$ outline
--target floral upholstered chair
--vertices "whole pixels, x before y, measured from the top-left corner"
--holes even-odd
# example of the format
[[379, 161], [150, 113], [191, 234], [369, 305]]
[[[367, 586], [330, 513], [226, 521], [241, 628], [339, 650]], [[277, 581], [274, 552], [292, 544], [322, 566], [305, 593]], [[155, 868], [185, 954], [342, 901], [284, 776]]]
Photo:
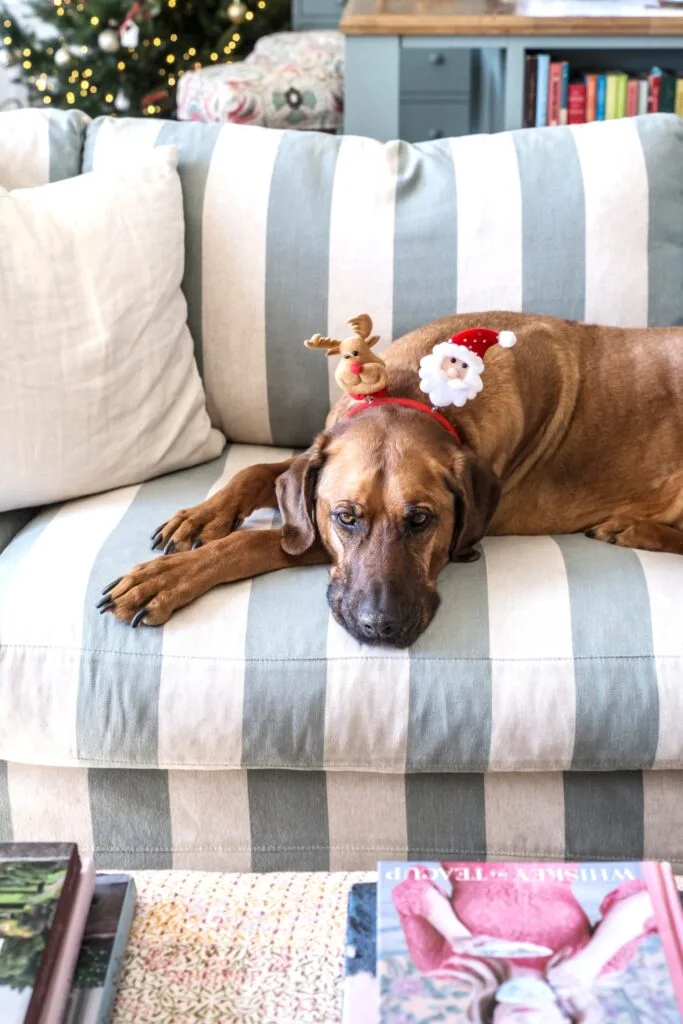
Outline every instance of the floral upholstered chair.
[[186, 73], [180, 80], [178, 88], [178, 119], [208, 122], [230, 122], [254, 124], [268, 127], [319, 130], [335, 132], [342, 129], [344, 80], [344, 38], [336, 31], [277, 32], [260, 39], [252, 52], [244, 61], [213, 66]]

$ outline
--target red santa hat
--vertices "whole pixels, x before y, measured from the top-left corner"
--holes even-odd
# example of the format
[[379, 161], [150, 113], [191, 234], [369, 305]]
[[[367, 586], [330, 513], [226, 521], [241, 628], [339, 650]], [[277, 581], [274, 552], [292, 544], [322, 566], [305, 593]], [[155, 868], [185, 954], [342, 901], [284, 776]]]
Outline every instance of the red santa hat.
[[516, 343], [516, 336], [512, 331], [506, 330], [498, 332], [493, 330], [481, 328], [474, 328], [457, 333], [449, 338], [449, 343], [467, 350], [482, 359], [489, 348], [496, 344], [504, 348], [512, 348]]

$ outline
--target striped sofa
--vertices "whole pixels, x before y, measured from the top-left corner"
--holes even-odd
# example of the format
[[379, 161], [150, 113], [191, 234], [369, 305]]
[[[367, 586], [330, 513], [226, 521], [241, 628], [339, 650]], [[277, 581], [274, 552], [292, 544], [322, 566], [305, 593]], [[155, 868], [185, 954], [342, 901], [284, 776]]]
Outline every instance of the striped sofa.
[[[0, 185], [31, 186], [94, 169], [139, 147], [178, 145], [186, 213], [186, 290], [191, 327], [211, 418], [230, 440], [220, 459], [193, 469], [54, 507], [0, 518], [0, 840], [76, 839], [104, 868], [349, 869], [372, 867], [378, 858], [668, 858], [683, 871], [683, 558], [623, 550], [576, 536], [485, 538], [479, 563], [450, 566], [439, 579], [443, 606], [424, 636], [407, 652], [363, 647], [339, 629], [326, 610], [324, 569], [295, 569], [218, 589], [175, 616], [164, 628], [133, 631], [94, 611], [102, 585], [148, 554], [149, 530], [178, 507], [202, 500], [246, 464], [280, 457], [310, 442], [335, 394], [327, 362], [306, 356], [300, 341], [314, 331], [339, 332], [347, 315], [371, 310], [383, 342], [448, 311], [505, 308], [629, 325], [683, 323], [683, 123], [669, 115], [410, 145], [246, 127], [104, 119], [91, 123], [76, 113], [30, 111], [0, 122]], [[248, 528], [270, 523], [270, 514], [258, 513]]]

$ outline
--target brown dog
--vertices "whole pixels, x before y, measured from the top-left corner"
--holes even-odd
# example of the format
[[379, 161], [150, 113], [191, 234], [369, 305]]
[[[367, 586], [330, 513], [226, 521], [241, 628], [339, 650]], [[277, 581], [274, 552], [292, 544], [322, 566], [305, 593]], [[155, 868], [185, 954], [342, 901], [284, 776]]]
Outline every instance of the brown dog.
[[[437, 608], [436, 578], [449, 559], [468, 560], [478, 557], [474, 547], [484, 534], [555, 534], [579, 532], [623, 546], [683, 554], [683, 328], [618, 330], [523, 314], [490, 313], [443, 318], [393, 343], [384, 353], [392, 395], [423, 400], [417, 372], [420, 358], [453, 333], [476, 326], [515, 331], [519, 344], [507, 352], [494, 347], [486, 357], [485, 391], [463, 409], [441, 410], [457, 427], [462, 445], [427, 414], [398, 406], [376, 406], [343, 420], [351, 399], [342, 398], [329, 415], [326, 427], [306, 453], [280, 463], [247, 468], [207, 502], [179, 512], [153, 535], [153, 547], [163, 546], [169, 557], [141, 564], [106, 589], [101, 606], [123, 621], [155, 625], [214, 586], [293, 565], [331, 562], [329, 602], [336, 619], [362, 641], [409, 645], [424, 630]], [[238, 524], [260, 506], [281, 509], [283, 529], [234, 532]]]

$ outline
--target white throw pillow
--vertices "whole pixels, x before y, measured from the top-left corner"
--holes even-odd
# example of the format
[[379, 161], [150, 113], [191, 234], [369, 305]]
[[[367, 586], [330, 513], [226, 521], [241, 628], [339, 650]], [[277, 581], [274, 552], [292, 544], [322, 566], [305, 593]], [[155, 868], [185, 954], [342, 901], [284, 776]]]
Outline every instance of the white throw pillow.
[[174, 147], [162, 147], [144, 153], [126, 154], [126, 163], [41, 187], [0, 192], [0, 511], [47, 503], [130, 484], [211, 459], [220, 453], [225, 438], [210, 425], [186, 319], [186, 302], [180, 288], [184, 264], [184, 229], [182, 195]]

